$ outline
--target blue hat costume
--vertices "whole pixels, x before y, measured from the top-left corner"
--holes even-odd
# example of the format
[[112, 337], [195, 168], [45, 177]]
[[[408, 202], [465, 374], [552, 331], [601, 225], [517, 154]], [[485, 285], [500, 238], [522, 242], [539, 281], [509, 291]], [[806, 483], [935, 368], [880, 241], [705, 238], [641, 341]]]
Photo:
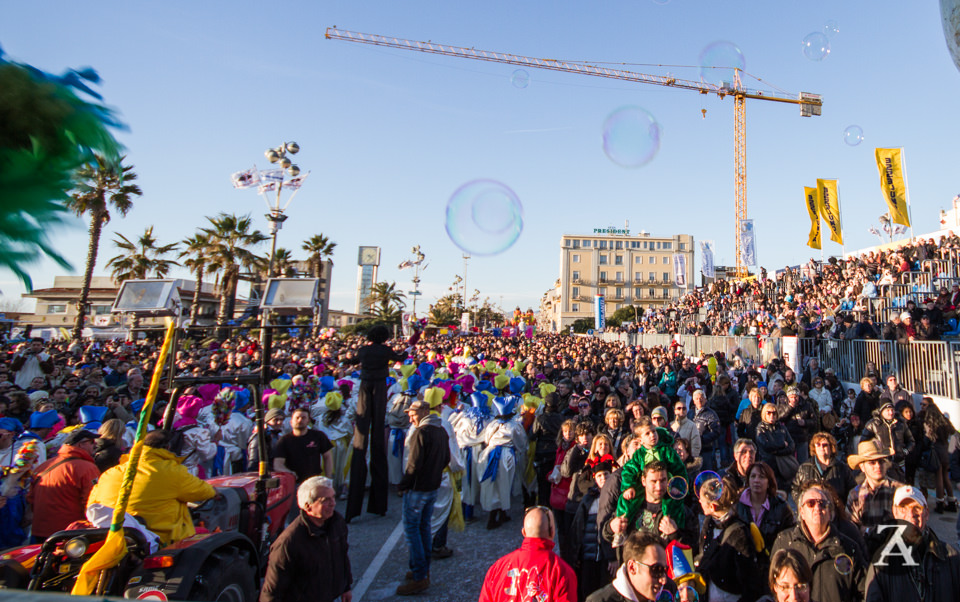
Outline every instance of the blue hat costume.
[[526, 385], [526, 381], [520, 377], [512, 377], [509, 382], [509, 386], [510, 392], [514, 395], [521, 395], [524, 391]]
[[[517, 404], [520, 398], [512, 395], [504, 397], [497, 397], [492, 400], [493, 412], [497, 420], [505, 423], [512, 417], [515, 412]], [[485, 471], [480, 480], [481, 483], [489, 479], [496, 480], [501, 456], [505, 447], [498, 445], [493, 447], [489, 455]], [[516, 457], [516, 450], [509, 446], [507, 449]]]
[[82, 406], [79, 410], [78, 414], [81, 422], [86, 430], [95, 431], [99, 429], [108, 410], [108, 408], [101, 406]]
[[35, 412], [30, 416], [29, 425], [29, 429], [45, 429], [52, 428], [60, 419], [59, 415], [56, 410], [52, 409], [45, 412]]

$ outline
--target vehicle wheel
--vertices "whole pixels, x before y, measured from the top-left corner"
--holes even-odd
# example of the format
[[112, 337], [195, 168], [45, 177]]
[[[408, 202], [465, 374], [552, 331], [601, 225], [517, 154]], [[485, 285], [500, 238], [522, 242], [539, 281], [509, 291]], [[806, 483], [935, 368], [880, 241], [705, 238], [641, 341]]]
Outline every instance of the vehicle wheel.
[[203, 579], [202, 584], [195, 593], [191, 595], [191, 599], [221, 602], [255, 602], [257, 598], [254, 576], [254, 569], [249, 561], [249, 553], [245, 551], [238, 551], [232, 548], [216, 554], [207, 561], [202, 572]]

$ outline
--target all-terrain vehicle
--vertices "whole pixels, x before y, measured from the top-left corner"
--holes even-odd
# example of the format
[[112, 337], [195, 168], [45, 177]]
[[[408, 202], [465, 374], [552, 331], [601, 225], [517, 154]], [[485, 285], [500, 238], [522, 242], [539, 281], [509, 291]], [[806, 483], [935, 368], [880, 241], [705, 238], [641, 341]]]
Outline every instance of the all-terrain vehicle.
[[[295, 498], [295, 477], [290, 473], [238, 473], [206, 480], [217, 490], [217, 496], [190, 509], [199, 533], [152, 553], [141, 531], [124, 527], [128, 553], [117, 566], [101, 573], [95, 593], [135, 599], [252, 602], [256, 600], [271, 543], [282, 530]], [[81, 528], [59, 531], [42, 543], [4, 551], [0, 556], [0, 587], [45, 591], [70, 592], [82, 565], [103, 545], [109, 529]], [[229, 378], [177, 378], [168, 409], [175, 404], [178, 391], [184, 387], [211, 382], [257, 386], [257, 376]], [[262, 406], [258, 404], [256, 420], [261, 456], [266, 458]], [[172, 424], [171, 409], [163, 424]]]

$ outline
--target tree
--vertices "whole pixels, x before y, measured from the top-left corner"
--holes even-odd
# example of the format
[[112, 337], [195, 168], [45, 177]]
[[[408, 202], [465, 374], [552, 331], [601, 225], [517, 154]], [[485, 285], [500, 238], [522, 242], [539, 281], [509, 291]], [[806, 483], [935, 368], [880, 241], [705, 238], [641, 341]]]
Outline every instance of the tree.
[[301, 248], [309, 254], [307, 260], [312, 278], [322, 278], [322, 265], [324, 261], [332, 256], [337, 243], [330, 241], [324, 234], [318, 234], [313, 236], [304, 242]]
[[436, 303], [430, 306], [429, 311], [429, 320], [433, 325], [441, 326], [459, 324], [460, 316], [462, 312], [460, 298], [460, 294], [448, 294], [438, 299]]
[[266, 241], [268, 237], [259, 231], [252, 229], [252, 221], [249, 215], [239, 217], [234, 214], [221, 213], [216, 217], [206, 217], [211, 226], [200, 231], [209, 239], [208, 262], [209, 272], [218, 274], [219, 278], [218, 294], [220, 298], [217, 318], [218, 336], [226, 336], [225, 327], [227, 323], [233, 316], [237, 288], [241, 275], [241, 269], [253, 270], [262, 267], [263, 260], [249, 249]]
[[203, 280], [209, 261], [207, 254], [210, 244], [209, 237], [201, 232], [186, 238], [182, 242], [184, 248], [179, 254], [179, 258], [183, 261], [183, 265], [189, 269], [196, 277], [194, 294], [191, 309], [190, 326], [195, 328], [198, 320], [202, 285]]
[[627, 305], [622, 307], [612, 314], [607, 320], [608, 324], [612, 318], [618, 325], [625, 322], [636, 322], [643, 316], [644, 310], [641, 306]]
[[153, 276], [157, 278], [164, 278], [172, 267], [181, 265], [173, 260], [164, 259], [164, 256], [177, 250], [179, 243], [157, 246], [157, 240], [153, 234], [153, 226], [148, 226], [140, 237], [134, 242], [118, 232], [114, 245], [123, 252], [110, 259], [106, 265], [112, 268], [112, 277], [118, 282], [133, 279], [145, 279]]
[[77, 304], [77, 317], [72, 334], [73, 340], [78, 340], [81, 335], [86, 314], [93, 271], [96, 264], [101, 234], [104, 225], [110, 221], [110, 208], [125, 217], [132, 207], [132, 197], [142, 195], [141, 189], [137, 185], [129, 183], [137, 178], [132, 165], [124, 166], [121, 159], [116, 164], [96, 154], [96, 164], [86, 164], [75, 172], [76, 185], [66, 206], [79, 217], [89, 214], [90, 218], [88, 250], [83, 282]]
[[505, 321], [502, 313], [491, 304], [489, 298], [486, 298], [480, 307], [476, 311], [474, 324], [484, 328], [493, 325], [502, 325]]
[[396, 290], [396, 283], [377, 282], [373, 285], [370, 293], [366, 299], [366, 303], [369, 308], [369, 312], [376, 318], [386, 322], [400, 324], [402, 317], [402, 310], [405, 306], [405, 293]]
[[[274, 253], [273, 260], [273, 268], [269, 277], [275, 278], [284, 277], [293, 277], [295, 274], [294, 261], [291, 251], [284, 248], [277, 248]], [[269, 256], [266, 260], [269, 261]]]
[[572, 326], [573, 326], [574, 333], [585, 333], [589, 330], [594, 328], [595, 324], [594, 318], [581, 318], [573, 322]]

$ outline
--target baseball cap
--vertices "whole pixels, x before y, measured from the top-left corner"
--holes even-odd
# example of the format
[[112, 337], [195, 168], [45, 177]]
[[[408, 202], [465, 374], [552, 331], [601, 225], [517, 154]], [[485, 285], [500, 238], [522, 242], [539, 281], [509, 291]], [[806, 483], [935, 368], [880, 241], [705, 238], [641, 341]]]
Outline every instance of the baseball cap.
[[66, 445], [74, 446], [84, 441], [97, 439], [97, 435], [88, 430], [80, 429], [72, 432], [66, 437], [63, 443]]
[[897, 488], [895, 493], [893, 503], [894, 506], [898, 506], [907, 501], [913, 501], [925, 507], [928, 506], [924, 495], [917, 488], [908, 485]]

